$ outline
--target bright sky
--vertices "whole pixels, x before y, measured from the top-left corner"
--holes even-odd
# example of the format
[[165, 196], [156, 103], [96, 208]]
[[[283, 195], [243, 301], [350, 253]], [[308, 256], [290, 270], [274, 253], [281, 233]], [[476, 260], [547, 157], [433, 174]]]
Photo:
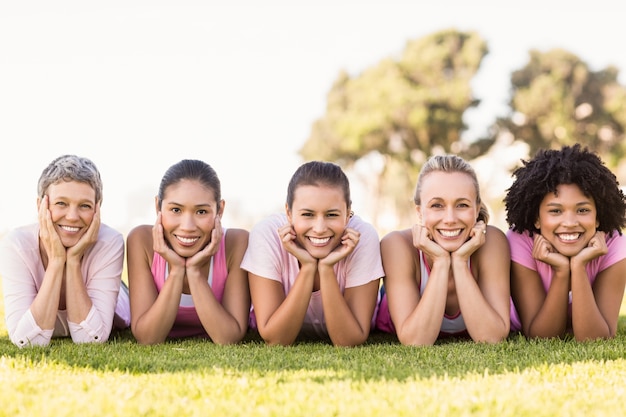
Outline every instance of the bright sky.
[[312, 122], [324, 114], [326, 93], [342, 68], [355, 75], [382, 59], [400, 53], [407, 41], [443, 29], [476, 30], [487, 40], [490, 50], [475, 82], [475, 96], [484, 101], [469, 117], [468, 139], [476, 138], [506, 109], [510, 72], [526, 64], [528, 50], [561, 47], [578, 55], [596, 71], [612, 64], [626, 72], [626, 56], [623, 44], [623, 16], [611, 1], [524, 1], [508, 7], [498, 0], [420, 2], [395, 0], [319, 0], [315, 2], [234, 0], [217, 5], [218, 1], [59, 1], [5, 1], [0, 4], [0, 137], [4, 151], [0, 171], [0, 234], [18, 225], [36, 221], [36, 183], [43, 168], [56, 157], [69, 152], [91, 158], [101, 170], [104, 183], [103, 221], [125, 233], [136, 224], [154, 222], [154, 198], [162, 175], [169, 166], [184, 158], [199, 158], [213, 165], [221, 179], [226, 208], [225, 226], [248, 227], [262, 216], [283, 208], [288, 179], [301, 162], [296, 152], [308, 137]]

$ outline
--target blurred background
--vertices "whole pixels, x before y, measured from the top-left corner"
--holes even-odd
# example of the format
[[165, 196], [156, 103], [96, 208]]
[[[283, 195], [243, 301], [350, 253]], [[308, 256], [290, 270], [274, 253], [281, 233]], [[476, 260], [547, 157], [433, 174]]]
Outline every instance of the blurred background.
[[165, 169], [184, 158], [200, 158], [213, 166], [219, 174], [226, 203], [225, 226], [249, 228], [267, 214], [283, 210], [287, 184], [293, 171], [305, 160], [324, 159], [340, 163], [350, 175], [354, 211], [373, 223], [381, 235], [392, 229], [408, 227], [413, 221], [412, 191], [421, 163], [432, 154], [450, 152], [464, 156], [476, 169], [495, 224], [506, 229], [501, 201], [511, 180], [510, 171], [539, 148], [581, 142], [599, 153], [624, 185], [626, 179], [624, 133], [626, 126], [626, 56], [623, 52], [623, 18], [612, 1], [445, 1], [433, 2], [360, 0], [303, 2], [280, 0], [186, 1], [121, 1], [91, 2], [61, 1], [0, 2], [0, 134], [3, 162], [0, 166], [0, 235], [17, 226], [36, 221], [36, 183], [43, 168], [55, 157], [69, 152], [91, 158], [101, 170], [104, 182], [103, 221], [126, 234], [134, 225], [154, 222], [154, 197]]

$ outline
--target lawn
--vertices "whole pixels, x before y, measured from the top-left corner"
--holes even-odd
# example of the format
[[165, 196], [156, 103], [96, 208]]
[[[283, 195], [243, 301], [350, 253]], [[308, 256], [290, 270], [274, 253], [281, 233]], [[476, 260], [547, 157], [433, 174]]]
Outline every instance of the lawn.
[[242, 344], [231, 346], [218, 346], [205, 341], [191, 340], [171, 342], [156, 346], [139, 346], [128, 331], [117, 333], [105, 345], [75, 345], [67, 340], [56, 340], [47, 348], [16, 349], [8, 339], [3, 321], [0, 325], [0, 379], [3, 383], [0, 399], [0, 416], [376, 416], [380, 415], [469, 416], [565, 416], [626, 415], [626, 316], [621, 315], [618, 337], [612, 340], [581, 343], [570, 340], [529, 341], [517, 335], [498, 345], [486, 345], [463, 341], [450, 341], [430, 347], [408, 347], [399, 345], [396, 338], [374, 332], [365, 345], [355, 348], [340, 348], [317, 342], [303, 342], [290, 347], [266, 347], [256, 334], [250, 332]]

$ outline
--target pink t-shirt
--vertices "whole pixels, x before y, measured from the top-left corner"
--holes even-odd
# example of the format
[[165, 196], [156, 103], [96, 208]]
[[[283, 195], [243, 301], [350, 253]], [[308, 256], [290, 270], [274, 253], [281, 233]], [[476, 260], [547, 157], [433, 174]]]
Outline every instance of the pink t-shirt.
[[[534, 238], [530, 236], [528, 232], [520, 233], [508, 229], [507, 236], [510, 245], [511, 255], [511, 261], [526, 267], [538, 273], [542, 281], [546, 293], [550, 286], [553, 274], [553, 270], [550, 265], [533, 258], [532, 254]], [[614, 232], [612, 236], [606, 239], [608, 253], [589, 262], [586, 266], [586, 270], [590, 283], [593, 284], [598, 274], [626, 257], [626, 236]], [[520, 331], [522, 327], [520, 320], [511, 298], [510, 316], [511, 318], [511, 331]], [[570, 300], [570, 315], [571, 313], [571, 298]]]
[[[198, 337], [209, 338], [192, 303], [190, 295], [183, 294], [181, 298], [181, 303], [173, 326], [169, 333], [168, 337], [173, 338]], [[225, 241], [226, 239], [226, 229], [224, 229], [223, 236], [221, 240], [219, 249], [212, 259], [209, 274], [207, 278], [212, 291], [218, 302], [221, 303], [228, 274], [226, 259]], [[160, 292], [165, 282], [168, 268], [167, 263], [164, 258], [155, 252], [153, 256], [152, 269], [151, 267], [153, 278], [159, 292]]]
[[[278, 235], [278, 229], [288, 223], [286, 214], [275, 214], [258, 223], [250, 232], [248, 247], [241, 264], [241, 268], [262, 277], [281, 282], [287, 295], [294, 283], [300, 269], [297, 258], [285, 250]], [[380, 253], [379, 237], [375, 229], [370, 225], [357, 216], [353, 216], [347, 226], [360, 232], [360, 240], [352, 253], [334, 265], [334, 269], [341, 292], [348, 288], [360, 286], [381, 278], [384, 274]], [[310, 301], [301, 331], [303, 335], [322, 337], [327, 337], [327, 331], [323, 313], [321, 291], [312, 292]], [[256, 328], [256, 323], [251, 319], [251, 327]], [[373, 315], [372, 324], [375, 320], [376, 314]]]
[[58, 310], [54, 329], [41, 329], [36, 323], [29, 308], [42, 285], [45, 273], [39, 247], [39, 225], [36, 223], [15, 229], [3, 239], [0, 248], [0, 273], [2, 277], [7, 329], [12, 342], [19, 347], [31, 345], [48, 345], [52, 337], [71, 336], [75, 343], [102, 342], [108, 340], [112, 327], [121, 280], [124, 258], [124, 240], [121, 233], [101, 223], [97, 242], [85, 252], [81, 265], [81, 270], [89, 296], [93, 304], [91, 309], [84, 321], [80, 323], [68, 322], [65, 310]]

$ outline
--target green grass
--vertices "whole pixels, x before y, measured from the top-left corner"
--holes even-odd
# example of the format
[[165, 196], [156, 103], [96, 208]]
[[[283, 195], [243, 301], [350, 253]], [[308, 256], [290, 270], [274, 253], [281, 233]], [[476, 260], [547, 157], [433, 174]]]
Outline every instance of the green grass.
[[341, 348], [318, 342], [302, 342], [290, 347], [266, 347], [256, 334], [250, 332], [242, 344], [231, 346], [220, 346], [197, 340], [172, 341], [158, 346], [139, 346], [128, 331], [118, 333], [105, 345], [75, 345], [68, 339], [54, 340], [50, 347], [18, 349], [8, 340], [4, 323], [0, 323], [0, 416], [341, 416], [397, 415], [450, 416], [558, 416], [626, 415], [626, 316], [621, 316], [618, 334], [614, 340], [579, 343], [572, 340], [529, 341], [517, 335], [495, 346], [454, 340], [422, 348], [401, 346], [393, 336], [374, 333], [363, 347]]

